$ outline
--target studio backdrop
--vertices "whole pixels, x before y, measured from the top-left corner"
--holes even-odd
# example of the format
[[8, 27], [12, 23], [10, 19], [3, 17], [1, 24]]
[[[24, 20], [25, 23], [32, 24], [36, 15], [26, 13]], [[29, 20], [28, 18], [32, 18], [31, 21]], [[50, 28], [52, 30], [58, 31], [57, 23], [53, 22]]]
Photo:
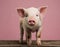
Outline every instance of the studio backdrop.
[[[43, 40], [60, 40], [60, 0], [0, 0], [0, 40], [19, 40], [20, 38], [20, 34], [19, 21], [19, 15], [17, 13], [17, 8], [21, 7], [24, 8], [34, 7], [38, 8], [42, 6], [48, 6], [47, 10], [47, 14], [45, 16], [43, 20], [43, 28], [41, 36], [42, 41]], [[36, 38], [35, 37], [35, 33], [33, 33], [32, 38], [33, 39], [35, 40]], [[25, 40], [25, 37], [24, 38]]]

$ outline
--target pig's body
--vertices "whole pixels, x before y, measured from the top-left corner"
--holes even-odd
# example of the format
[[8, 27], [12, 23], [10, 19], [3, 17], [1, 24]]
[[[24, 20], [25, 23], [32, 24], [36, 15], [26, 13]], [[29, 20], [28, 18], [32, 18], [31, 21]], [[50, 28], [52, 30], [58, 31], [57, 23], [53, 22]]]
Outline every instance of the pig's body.
[[41, 27], [42, 29], [41, 25], [42, 27], [42, 22], [41, 15], [42, 11], [47, 7], [43, 7], [41, 10], [41, 14], [40, 12], [37, 8], [31, 7], [32, 8], [24, 9], [17, 9], [19, 16], [21, 12], [22, 16], [20, 18], [20, 24], [21, 36], [21, 42], [23, 42], [23, 35], [25, 30], [26, 34], [26, 40], [28, 45], [31, 45], [31, 32], [36, 32], [36, 35], [37, 45], [41, 45], [41, 38], [40, 40], [41, 32]]

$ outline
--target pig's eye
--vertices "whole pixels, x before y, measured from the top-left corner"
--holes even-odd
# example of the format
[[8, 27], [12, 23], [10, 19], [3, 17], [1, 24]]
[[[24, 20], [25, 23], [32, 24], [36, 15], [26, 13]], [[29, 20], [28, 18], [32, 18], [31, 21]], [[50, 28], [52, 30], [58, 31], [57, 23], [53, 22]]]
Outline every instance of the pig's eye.
[[38, 16], [37, 14], [36, 16]]
[[28, 14], [26, 14], [25, 17], [28, 17]]

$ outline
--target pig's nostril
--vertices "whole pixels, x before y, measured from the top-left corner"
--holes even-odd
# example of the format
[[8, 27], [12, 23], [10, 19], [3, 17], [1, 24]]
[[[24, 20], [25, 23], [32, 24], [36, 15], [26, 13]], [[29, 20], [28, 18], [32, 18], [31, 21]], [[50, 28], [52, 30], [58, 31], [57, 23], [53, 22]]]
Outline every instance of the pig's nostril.
[[33, 21], [34, 23], [36, 22], [34, 21]]
[[31, 22], [31, 21], [32, 20], [28, 21]]

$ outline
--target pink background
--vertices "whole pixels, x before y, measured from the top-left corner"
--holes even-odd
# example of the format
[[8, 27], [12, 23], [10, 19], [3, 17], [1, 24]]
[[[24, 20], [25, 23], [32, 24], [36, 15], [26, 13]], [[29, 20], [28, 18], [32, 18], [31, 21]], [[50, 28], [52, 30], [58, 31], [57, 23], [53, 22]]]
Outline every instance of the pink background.
[[[48, 6], [48, 11], [44, 19], [43, 24], [43, 28], [41, 38], [43, 40], [60, 40], [60, 0], [0, 0], [0, 40], [19, 40], [20, 36], [19, 27], [19, 17], [16, 10], [18, 7], [26, 7], [24, 8], [33, 7], [31, 6], [36, 7], [37, 7], [37, 8], [41, 6], [45, 6], [44, 5]], [[35, 35], [34, 37], [35, 33], [33, 33], [32, 39], [35, 39]]]

